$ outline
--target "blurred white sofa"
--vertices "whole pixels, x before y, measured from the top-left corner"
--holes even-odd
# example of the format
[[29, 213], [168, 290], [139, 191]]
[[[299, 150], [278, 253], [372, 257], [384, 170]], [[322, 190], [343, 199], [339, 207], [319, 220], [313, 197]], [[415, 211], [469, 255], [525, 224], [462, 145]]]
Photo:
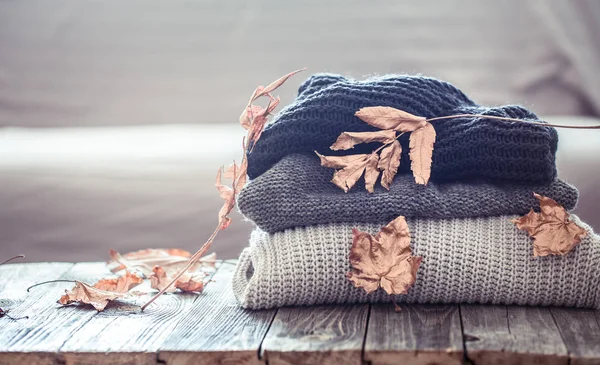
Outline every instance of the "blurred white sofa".
[[[25, 253], [29, 261], [74, 261], [106, 259], [109, 248], [125, 251], [149, 247], [180, 247], [195, 251], [215, 228], [221, 201], [214, 187], [214, 179], [219, 166], [228, 164], [240, 155], [240, 142], [244, 131], [236, 124], [220, 125], [171, 125], [116, 127], [32, 129], [8, 128], [0, 131], [0, 258]], [[576, 213], [600, 231], [600, 176], [598, 157], [600, 153], [600, 132], [560, 129], [558, 163], [560, 176], [580, 188], [581, 198]], [[228, 230], [221, 232], [213, 247], [221, 258], [235, 258], [246, 244], [252, 225], [234, 213], [234, 221]], [[600, 123], [591, 119], [566, 117], [547, 119], [560, 123]]]
[[[240, 128], [234, 123], [255, 87], [300, 67], [308, 67], [306, 74], [296, 76], [279, 90], [283, 106], [291, 101], [302, 79], [315, 72], [338, 72], [358, 78], [376, 73], [420, 73], [451, 81], [484, 106], [519, 102], [540, 115], [600, 115], [600, 49], [598, 41], [600, 2], [595, 0], [565, 1], [408, 0], [385, 2], [350, 1], [214, 1], [106, 0], [100, 1], [54, 0], [0, 1], [0, 222], [0, 259], [23, 251], [30, 260], [103, 260], [110, 246], [124, 251], [144, 247], [174, 246], [192, 249], [200, 246], [215, 224], [217, 210], [221, 202], [212, 185], [217, 168], [238, 156]], [[580, 187], [582, 198], [577, 212], [600, 230], [598, 183], [599, 132], [561, 130], [559, 164], [561, 176]], [[246, 241], [251, 225], [237, 219], [229, 229], [219, 235], [214, 247], [223, 258], [235, 257]]]

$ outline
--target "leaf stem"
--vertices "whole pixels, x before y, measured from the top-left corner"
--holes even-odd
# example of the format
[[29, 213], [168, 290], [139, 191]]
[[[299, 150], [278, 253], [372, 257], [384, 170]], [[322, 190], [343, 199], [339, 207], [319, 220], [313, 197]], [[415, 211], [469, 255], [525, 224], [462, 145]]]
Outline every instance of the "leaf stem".
[[24, 258], [26, 256], [22, 254], [15, 256], [1, 263], [0, 264], [1, 265], [3, 265], [13, 260], [20, 258]]
[[584, 126], [574, 125], [554, 124], [542, 122], [526, 120], [506, 117], [492, 116], [488, 115], [474, 114], [459, 114], [455, 115], [445, 116], [431, 118], [426, 120], [427, 123], [432, 121], [450, 119], [468, 117], [477, 117], [481, 118], [501, 120], [505, 121], [520, 122], [559, 128], [582, 129], [600, 129], [600, 125]]
[[0, 309], [0, 318], [5, 317], [6, 317], [14, 321], [25, 319], [29, 319], [29, 316], [17, 317], [13, 317], [7, 313], [10, 311]]
[[211, 245], [220, 230], [220, 226], [219, 224], [215, 230], [209, 238], [197, 252], [190, 258], [188, 262], [172, 280], [170, 283], [161, 290], [145, 304], [141, 307], [141, 311], [143, 311], [152, 303], [168, 290], [171, 286], [201, 258]]
[[26, 291], [29, 292], [30, 290], [31, 289], [38, 286], [50, 283], [61, 282], [69, 282], [73, 283], [77, 282], [75, 280], [71, 280], [57, 279], [58, 280], [53, 280], [37, 283], [29, 287], [28, 287]]
[[393, 296], [394, 295], [390, 295], [390, 298], [394, 306], [395, 313], [396, 312], [400, 312], [402, 311], [401, 307], [397, 304]]

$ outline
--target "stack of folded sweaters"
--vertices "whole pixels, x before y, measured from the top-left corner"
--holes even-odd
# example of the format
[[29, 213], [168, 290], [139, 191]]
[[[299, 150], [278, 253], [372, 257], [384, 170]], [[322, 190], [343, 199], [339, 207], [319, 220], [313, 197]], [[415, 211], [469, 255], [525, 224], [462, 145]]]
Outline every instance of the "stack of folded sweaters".
[[537, 120], [535, 115], [522, 107], [508, 106], [490, 108], [479, 106], [451, 84], [431, 78], [416, 76], [389, 76], [360, 81], [351, 80], [337, 75], [313, 75], [301, 85], [297, 99], [280, 113], [266, 129], [248, 157], [248, 172], [251, 180], [241, 192], [238, 201], [240, 211], [257, 225], [250, 238], [250, 245], [242, 252], [233, 283], [235, 295], [243, 307], [256, 309], [295, 305], [390, 301], [391, 297], [381, 289], [371, 294], [353, 286], [345, 276], [351, 269], [349, 258], [353, 228], [375, 234], [381, 227], [400, 215], [405, 216], [410, 230], [413, 255], [423, 257], [414, 286], [405, 294], [394, 298], [397, 302], [418, 303], [479, 303], [589, 307], [600, 308], [600, 238], [573, 214], [571, 218], [589, 232], [582, 242], [566, 255], [534, 257], [532, 241], [526, 232], [518, 230], [510, 220], [540, 207], [532, 192], [552, 198], [569, 211], [575, 207], [578, 197], [576, 188], [558, 179], [555, 160], [558, 138], [554, 128], [523, 122], [509, 122], [477, 117], [466, 117], [432, 122], [437, 134], [429, 184], [417, 185], [410, 171], [408, 136], [399, 138], [403, 149], [399, 171], [388, 192], [377, 183], [374, 194], [365, 191], [363, 179], [346, 194], [331, 182], [334, 170], [322, 167], [314, 151], [327, 155], [369, 153], [379, 144], [362, 144], [349, 151], [330, 152], [329, 147], [343, 131], [363, 132], [375, 130], [353, 114], [362, 107], [389, 106], [428, 118], [460, 114], [475, 114]]

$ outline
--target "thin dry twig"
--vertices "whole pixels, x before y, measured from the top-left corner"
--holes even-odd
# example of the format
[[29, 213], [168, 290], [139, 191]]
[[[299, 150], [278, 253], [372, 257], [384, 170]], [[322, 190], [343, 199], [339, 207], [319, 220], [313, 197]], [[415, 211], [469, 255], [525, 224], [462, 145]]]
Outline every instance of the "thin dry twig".
[[573, 125], [569, 125], [555, 124], [538, 121], [527, 120], [505, 117], [494, 116], [477, 114], [458, 114], [456, 115], [444, 116], [431, 118], [426, 120], [428, 122], [439, 120], [452, 119], [456, 118], [471, 117], [475, 117], [507, 121], [528, 123], [538, 125], [553, 127], [561, 128], [582, 129], [600, 129], [600, 125], [585, 126]]
[[23, 258], [26, 256], [22, 254], [21, 254], [19, 255], [18, 255], [8, 259], [1, 263], [0, 264], [1, 265], [7, 264], [7, 263], [16, 259]]

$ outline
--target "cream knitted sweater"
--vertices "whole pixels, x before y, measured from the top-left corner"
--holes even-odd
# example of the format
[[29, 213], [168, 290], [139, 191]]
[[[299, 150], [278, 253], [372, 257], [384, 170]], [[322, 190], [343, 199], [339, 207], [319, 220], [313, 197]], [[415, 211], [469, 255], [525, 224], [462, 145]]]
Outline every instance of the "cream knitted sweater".
[[[397, 296], [396, 301], [411, 303], [477, 303], [566, 306], [600, 308], [600, 239], [589, 226], [582, 224], [589, 233], [573, 251], [564, 256], [533, 257], [532, 242], [525, 232], [520, 231], [509, 221], [513, 216], [454, 219], [407, 219], [412, 238], [413, 255], [424, 257], [415, 283], [407, 295]], [[391, 300], [381, 289], [370, 295], [351, 285], [344, 275], [350, 270], [348, 255], [352, 240], [351, 228], [355, 228], [375, 234], [381, 227], [375, 224], [328, 224], [286, 230], [272, 234], [256, 229], [252, 234], [249, 247], [242, 252], [233, 282], [234, 293], [243, 307], [257, 309], [294, 305], [308, 305], [334, 303], [381, 302]], [[576, 223], [581, 223], [578, 218], [573, 216]]]

